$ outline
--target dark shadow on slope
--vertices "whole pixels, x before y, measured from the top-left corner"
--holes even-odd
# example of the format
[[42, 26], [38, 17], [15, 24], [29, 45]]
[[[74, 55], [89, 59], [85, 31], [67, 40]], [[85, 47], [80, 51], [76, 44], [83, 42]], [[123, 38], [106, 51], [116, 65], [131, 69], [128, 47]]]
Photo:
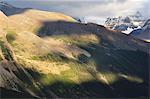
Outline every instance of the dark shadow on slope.
[[[84, 58], [83, 56], [79, 56], [79, 60], [84, 61], [87, 65], [89, 60], [94, 60], [96, 62], [97, 66], [97, 71], [101, 71], [105, 72], [110, 71], [114, 72], [127, 74], [136, 75], [143, 78], [148, 78], [144, 80], [146, 80], [148, 79], [149, 67], [149, 54], [146, 53], [141, 51], [135, 51], [125, 50], [117, 49], [119, 50], [113, 49], [111, 48], [111, 44], [109, 48], [107, 47], [101, 46], [95, 44], [91, 44], [84, 46], [79, 46], [83, 49], [84, 49], [89, 52], [92, 56], [91, 58]], [[90, 47], [95, 48], [95, 50], [91, 49], [90, 48]]]
[[65, 98], [81, 98], [85, 97], [92, 98], [138, 98], [143, 97], [148, 98], [148, 88], [144, 89], [142, 85], [141, 87], [140, 84], [132, 82], [130, 82], [126, 80], [120, 80], [109, 86], [97, 81], [90, 81], [84, 82], [78, 85], [79, 84], [70, 83], [64, 82], [66, 83], [59, 81], [60, 82], [56, 82], [48, 86], [45, 86], [43, 90], [50, 90], [54, 92], [58, 97]]
[[[92, 60], [96, 63], [96, 71], [101, 72], [126, 74], [125, 75], [140, 77], [145, 81], [142, 83], [138, 83], [129, 81], [125, 79], [120, 79], [112, 84], [111, 87], [113, 87], [113, 89], [109, 88], [103, 95], [110, 92], [111, 89], [111, 94], [114, 93], [116, 94], [110, 95], [110, 97], [121, 97], [140, 97], [144, 96], [148, 97], [149, 77], [149, 54], [145, 52], [147, 51], [148, 50], [148, 46], [149, 44], [137, 39], [127, 35], [116, 32], [111, 31], [102, 26], [94, 24], [86, 24], [74, 23], [62, 21], [58, 21], [54, 22], [44, 22], [42, 27], [41, 27], [37, 33], [37, 35], [41, 37], [42, 38], [55, 35], [67, 35], [68, 37], [74, 34], [90, 34], [92, 33], [97, 35], [99, 40], [99, 44], [89, 44], [85, 46], [81, 45], [77, 45], [81, 48], [84, 49], [89, 52], [92, 56], [93, 57], [89, 58], [83, 56], [79, 56], [79, 61], [84, 62], [82, 63], [88, 64], [89, 61]], [[98, 88], [100, 90], [97, 92], [101, 92], [102, 89], [106, 90], [107, 89], [99, 87], [95, 84], [94, 83], [90, 84], [90, 82], [85, 83], [90, 85], [91, 88]], [[135, 51], [131, 50], [127, 50], [124, 48], [128, 47], [135, 50]], [[117, 47], [115, 46], [118, 46], [122, 49], [116, 48]], [[104, 85], [100, 83], [99, 84], [104, 87]], [[94, 50], [89, 47], [95, 48]], [[83, 85], [81, 84], [80, 86], [84, 86], [84, 83]], [[146, 50], [144, 53], [143, 49]], [[96, 96], [92, 95], [94, 96], [92, 97], [98, 97]], [[97, 96], [99, 97], [103, 97], [103, 96]], [[87, 87], [85, 87], [85, 91]], [[105, 97], [108, 97], [106, 96], [108, 95], [104, 96]]]
[[149, 89], [149, 56], [147, 53], [139, 51], [118, 50], [108, 49], [95, 45], [88, 45], [94, 47], [95, 49], [94, 51], [88, 47], [84, 46], [82, 46], [80, 47], [86, 50], [92, 54], [92, 56], [89, 60], [89, 58], [83, 58], [83, 56], [79, 56], [79, 60], [83, 61], [86, 65], [91, 59], [92, 61], [93, 59], [97, 66], [96, 67], [96, 71], [104, 73], [108, 73], [123, 74], [129, 76], [134, 76], [143, 79], [143, 83], [138, 83], [130, 81], [122, 78], [118, 80], [120, 81], [116, 81], [111, 84], [111, 88], [112, 86], [115, 93], [117, 93], [121, 96], [119, 97], [125, 97], [148, 96]]
[[23, 99], [28, 98], [29, 98], [32, 99], [30, 98], [34, 99], [38, 99], [34, 97], [27, 93], [23, 92], [21, 92], [10, 90], [4, 88], [0, 88], [0, 98], [3, 99], [14, 98], [14, 99], [18, 98], [16, 99], [21, 98], [25, 98]]
[[[32, 87], [32, 90], [37, 96], [41, 97], [52, 98], [81, 98], [85, 97], [90, 98], [129, 98], [137, 98], [141, 97], [148, 98], [148, 89], [147, 85], [143, 86], [143, 84], [140, 84], [135, 82], [131, 82], [125, 79], [120, 79], [115, 82], [110, 86], [107, 85], [100, 82], [96, 80], [86, 81], [79, 84], [78, 84], [71, 82], [67, 82], [61, 81], [58, 79], [54, 80], [56, 81], [47, 85], [44, 85], [41, 80], [42, 80], [44, 76], [34, 70], [29, 69], [25, 69], [25, 70], [28, 74], [32, 76], [32, 79], [27, 79], [25, 78], [26, 74], [19, 74], [21, 73], [16, 74], [17, 77], [29, 86], [34, 86], [30, 83], [28, 83], [28, 80], [34, 81], [35, 84], [38, 85], [38, 90], [36, 87]], [[31, 96], [28, 92], [24, 91], [20, 92], [15, 92], [11, 90], [2, 89], [2, 98], [10, 98], [8, 97], [20, 98], [24, 97], [29, 98], [27, 97], [31, 98], [34, 96]], [[41, 93], [44, 93], [42, 96]], [[56, 77], [55, 75], [54, 77]], [[23, 78], [20, 78], [21, 77]]]
[[[100, 32], [99, 33], [103, 31], [105, 28], [104, 26], [93, 24], [94, 23], [83, 24], [75, 22], [59, 21], [45, 21], [47, 22], [43, 22], [43, 26], [38, 30], [40, 31], [37, 31], [37, 35], [41, 37], [43, 37], [55, 35], [59, 35], [63, 34], [67, 35], [78, 34], [88, 34], [96, 32], [96, 33]], [[89, 28], [90, 27], [92, 28]], [[99, 28], [101, 29], [98, 29]]]
[[96, 98], [100, 98], [117, 97], [113, 91], [109, 88], [109, 86], [103, 84], [95, 80], [96, 81], [90, 81], [84, 82], [80, 84], [70, 83], [72, 82], [67, 82], [57, 81], [50, 85], [44, 87], [44, 90], [50, 90], [55, 93], [58, 97], [63, 98], [84, 98], [82, 97], [93, 98], [91, 97]]
[[[71, 82], [65, 82], [58, 80], [48, 85], [42, 85], [41, 79], [43, 79], [43, 78], [42, 74], [38, 74], [40, 76], [38, 77], [36, 76], [36, 78], [34, 78], [33, 74], [37, 74], [37, 73], [33, 73], [36, 71], [32, 71], [32, 70], [30, 71], [32, 76], [36, 82], [41, 83], [42, 87], [41, 85], [40, 91], [42, 91], [45, 95], [44, 97], [51, 98], [53, 97], [54, 99], [54, 95], [53, 95], [54, 93], [56, 97], [57, 95], [57, 98], [81, 98], [85, 97], [90, 98], [125, 98], [139, 98], [141, 97], [148, 98], [148, 89], [147, 85], [145, 85], [138, 83], [129, 81], [125, 79], [120, 79], [115, 82], [110, 86], [107, 85], [100, 82], [96, 80], [86, 81], [79, 84], [78, 84]], [[53, 94], [51, 94], [52, 91]], [[54, 77], [56, 77], [55, 75]], [[44, 96], [40, 96], [42, 97]]]

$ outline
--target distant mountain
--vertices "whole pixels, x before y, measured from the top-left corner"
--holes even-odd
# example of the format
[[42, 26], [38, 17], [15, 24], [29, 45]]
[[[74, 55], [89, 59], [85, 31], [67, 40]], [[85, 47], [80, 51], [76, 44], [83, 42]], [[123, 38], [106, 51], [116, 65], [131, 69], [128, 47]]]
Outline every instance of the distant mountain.
[[149, 22], [149, 18], [148, 20], [144, 19], [144, 16], [143, 18], [140, 12], [137, 12], [133, 15], [123, 17], [121, 16], [117, 18], [107, 18], [106, 23], [105, 21], [105, 26], [111, 29], [120, 31], [126, 34], [130, 34], [136, 37], [145, 41], [150, 42], [150, 31], [149, 26], [150, 28]]
[[106, 19], [99, 17], [92, 16], [78, 17], [75, 18], [78, 22], [86, 24], [89, 23], [93, 23], [101, 25], [105, 25], [106, 27], [114, 30], [118, 30], [124, 32], [122, 33], [128, 34], [134, 30], [135, 29], [141, 28], [144, 24], [146, 20], [144, 18], [140, 12], [138, 10], [135, 14], [126, 16], [121, 16], [112, 18], [110, 17]]
[[83, 17], [79, 17], [75, 18], [77, 21], [85, 24], [90, 23], [94, 23], [100, 25], [104, 25], [105, 19], [100, 17], [92, 16], [87, 16]]
[[140, 29], [136, 29], [131, 32], [130, 35], [132, 35], [140, 39], [144, 40], [148, 42], [150, 42], [150, 19], [148, 19], [145, 23]]
[[[42, 98], [46, 99], [53, 98], [121, 98], [149, 98], [149, 55], [150, 57], [149, 48], [149, 43], [145, 42], [134, 37], [133, 36], [124, 34], [118, 31], [112, 30], [100, 25], [92, 23], [83, 24], [78, 22], [73, 18], [69, 16], [60, 13], [54, 12], [50, 12], [33, 9], [28, 9], [21, 12], [16, 11], [12, 10], [12, 12], [8, 9], [0, 11], [0, 91], [2, 90], [0, 98], [30, 98]], [[148, 21], [143, 27], [147, 27]]]
[[24, 11], [28, 9], [31, 9], [29, 8], [18, 8], [11, 5], [5, 2], [0, 2], [0, 10], [8, 16], [10, 15], [19, 13]]
[[121, 31], [127, 34], [128, 34], [133, 30], [141, 27], [145, 23], [145, 19], [143, 17], [140, 12], [136, 12], [134, 15], [124, 16], [120, 16], [116, 18], [107, 18], [106, 23], [105, 21], [105, 26], [112, 29]]

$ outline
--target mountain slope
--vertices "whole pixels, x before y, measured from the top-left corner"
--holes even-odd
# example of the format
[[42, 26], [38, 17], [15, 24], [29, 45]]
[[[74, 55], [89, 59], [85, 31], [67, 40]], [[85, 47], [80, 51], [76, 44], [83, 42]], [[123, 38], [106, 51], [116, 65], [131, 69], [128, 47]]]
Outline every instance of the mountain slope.
[[133, 98], [142, 97], [148, 97], [148, 93], [149, 81], [148, 83], [149, 64], [148, 60], [149, 56], [148, 47], [150, 44], [130, 36], [121, 33], [117, 31], [113, 31], [106, 28], [102, 26], [94, 24], [84, 24], [78, 23], [72, 18], [68, 16], [58, 13], [41, 11], [31, 9], [33, 10], [27, 10], [23, 13], [15, 14], [17, 15], [6, 16], [3, 14], [1, 14], [0, 19], [5, 19], [4, 22], [9, 21], [6, 25], [0, 21], [0, 29], [1, 27], [0, 34], [0, 62], [0, 87], [5, 88], [3, 94], [7, 93], [8, 96], [15, 92], [15, 95], [19, 95], [23, 93], [23, 95], [27, 94], [26, 98], [31, 95], [37, 98], [86, 98], [84, 97], [93, 98], [112, 98], [129, 97]]

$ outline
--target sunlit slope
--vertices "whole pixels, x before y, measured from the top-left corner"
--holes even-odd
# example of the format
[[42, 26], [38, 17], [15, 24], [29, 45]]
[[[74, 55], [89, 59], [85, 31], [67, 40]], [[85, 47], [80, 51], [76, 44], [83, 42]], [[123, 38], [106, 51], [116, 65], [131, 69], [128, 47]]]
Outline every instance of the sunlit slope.
[[24, 31], [29, 31], [27, 30], [35, 32], [41, 25], [42, 22], [45, 21], [55, 21], [59, 20], [72, 22], [76, 22], [76, 20], [75, 20], [71, 17], [60, 13], [54, 12], [49, 12], [43, 11], [32, 9], [27, 9], [27, 10], [14, 15], [9, 16], [9, 20], [10, 19], [15, 22], [15, 23], [19, 25], [18, 29], [20, 30], [21, 28], [21, 31], [26, 30]]
[[[0, 87], [11, 90], [17, 91], [16, 95], [21, 92], [30, 94], [35, 97], [58, 98], [60, 97], [65, 98], [94, 97], [92, 98], [113, 97], [148, 97], [148, 75], [149, 65], [148, 60], [149, 56], [148, 49], [149, 43], [145, 42], [129, 36], [113, 31], [109, 30], [105, 27], [93, 24], [81, 24], [74, 21], [71, 17], [61, 14], [53, 12], [48, 12], [36, 10], [27, 10], [25, 12], [7, 17], [6, 15], [2, 17], [10, 21], [6, 25], [5, 29], [1, 28], [5, 25], [0, 25], [0, 48], [1, 46], [0, 55], [1, 62], [0, 65], [0, 81], [1, 79]], [[4, 24], [1, 20], [0, 24]]]

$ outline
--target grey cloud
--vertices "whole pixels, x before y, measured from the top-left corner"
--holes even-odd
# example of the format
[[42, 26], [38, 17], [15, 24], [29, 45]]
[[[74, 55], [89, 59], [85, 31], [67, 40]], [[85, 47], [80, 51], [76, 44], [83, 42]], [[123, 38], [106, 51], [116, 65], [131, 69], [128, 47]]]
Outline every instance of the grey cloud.
[[145, 2], [142, 7], [142, 8], [139, 9], [140, 13], [141, 11], [142, 13], [145, 17], [145, 18], [150, 19], [150, 5], [149, 1], [147, 2]]
[[[137, 10], [139, 10], [143, 12], [146, 10], [146, 11], [150, 11], [148, 8], [149, 8], [148, 2], [146, 2], [150, 0], [148, 0], [113, 0], [4, 0], [7, 2], [15, 6], [22, 7], [27, 7], [39, 9], [43, 10], [52, 11], [60, 12], [64, 13], [68, 15], [75, 16], [80, 16], [78, 17], [85, 16], [95, 16], [104, 17], [115, 16], [123, 14], [130, 14], [127, 12], [134, 12]], [[149, 14], [145, 14], [144, 12], [145, 16], [149, 16]], [[145, 3], [140, 2], [142, 1], [145, 1]]]
[[116, 0], [117, 3], [124, 3], [128, 1], [129, 0]]

